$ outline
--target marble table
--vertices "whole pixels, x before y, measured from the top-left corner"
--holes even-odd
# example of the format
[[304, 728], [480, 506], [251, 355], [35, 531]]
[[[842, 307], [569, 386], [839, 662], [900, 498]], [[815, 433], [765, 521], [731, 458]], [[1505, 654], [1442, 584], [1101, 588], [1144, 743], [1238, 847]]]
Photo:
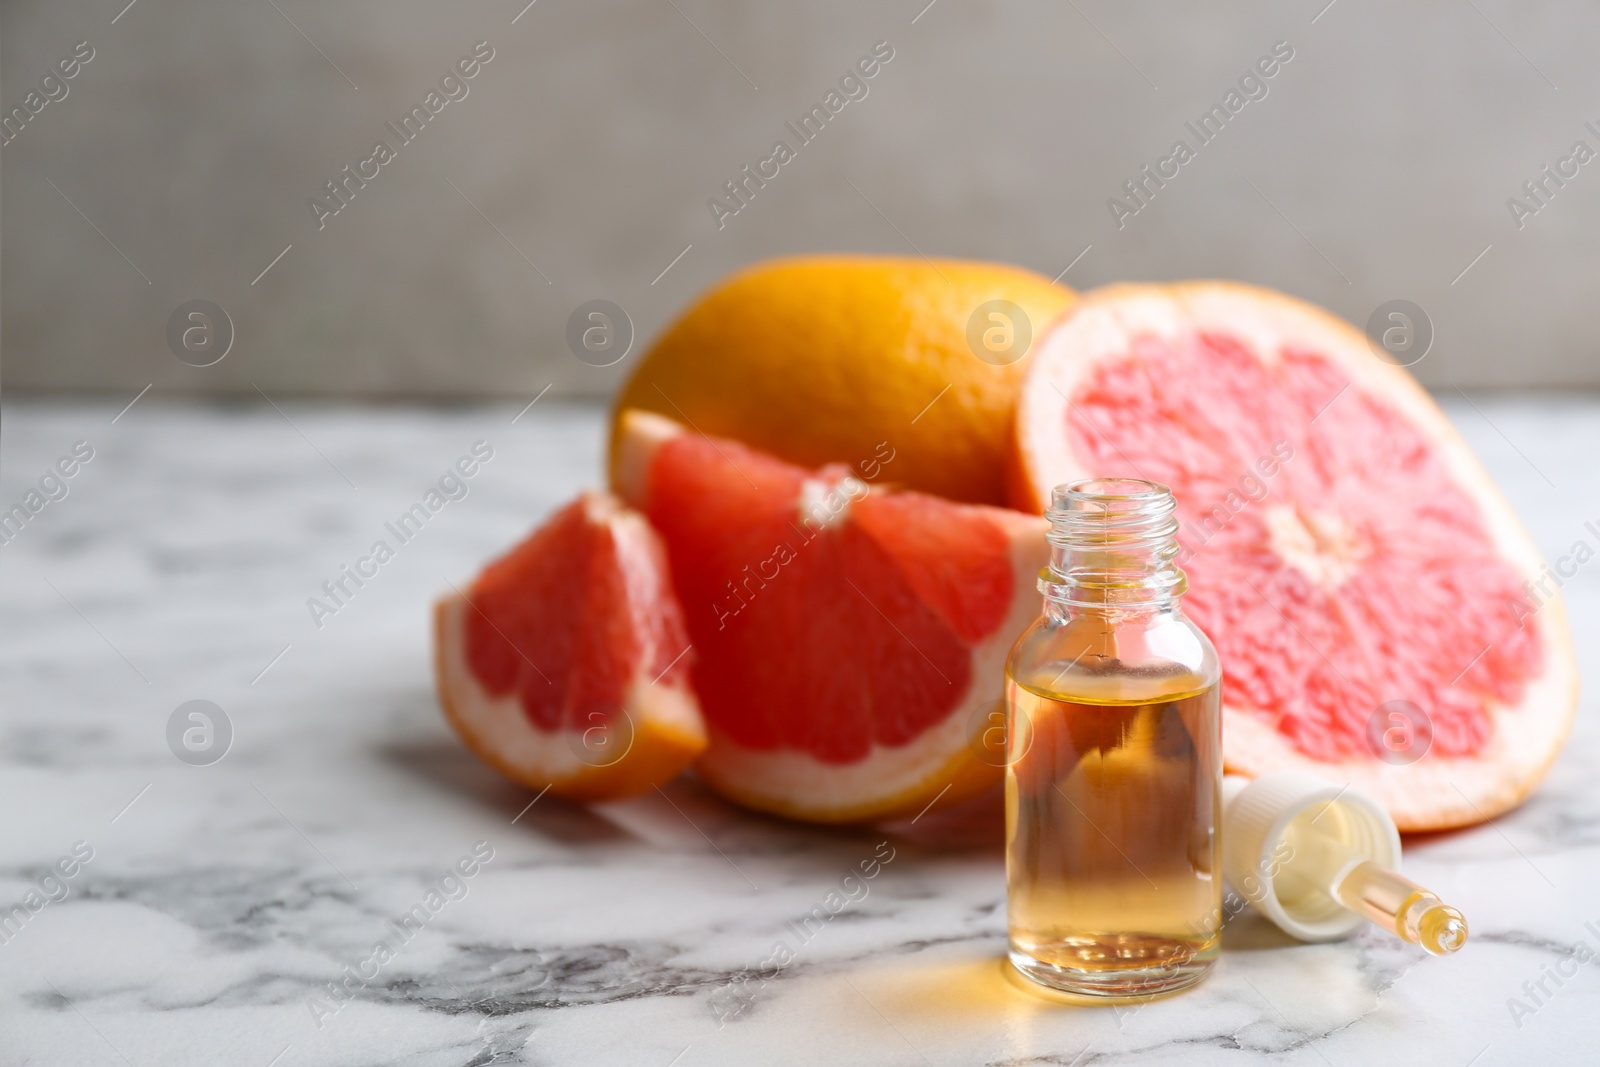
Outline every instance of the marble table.
[[[1299, 946], [1247, 913], [1230, 926], [1216, 974], [1194, 992], [1134, 1009], [1062, 1007], [1017, 990], [1002, 977], [1004, 875], [994, 800], [893, 832], [814, 830], [748, 814], [726, 805], [687, 778], [637, 801], [583, 808], [509, 786], [465, 754], [442, 724], [431, 690], [425, 605], [599, 474], [600, 410], [554, 403], [447, 409], [166, 405], [153, 393], [119, 416], [122, 403], [7, 405], [0, 501], [16, 502], [81, 441], [94, 453], [1, 552], [0, 902], [45, 899], [0, 942], [0, 1064], [143, 1065], [598, 1064], [675, 1067], [715, 1064], [1433, 1064], [1594, 1063], [1600, 1056], [1600, 964], [1567, 962], [1577, 946], [1600, 950], [1600, 734], [1589, 692], [1571, 743], [1536, 797], [1493, 825], [1408, 843], [1408, 871], [1467, 911], [1474, 940], [1459, 957], [1439, 961], [1371, 931], [1343, 944]], [[1552, 558], [1566, 552], [1600, 513], [1600, 400], [1479, 397], [1447, 405]], [[480, 440], [495, 457], [336, 614], [313, 621], [305, 603]], [[232, 734], [225, 759], [197, 766], [222, 740], [222, 724], [186, 765], [168, 742], [174, 710], [195, 699], [219, 706]], [[865, 895], [803, 941], [793, 927], [863, 859], [889, 856]], [[1600, 649], [1600, 564], [1579, 571], [1566, 592], [1581, 657]], [[784, 968], [743, 982], [782, 939], [795, 953]], [[433, 894], [440, 906], [401, 933], [392, 922]], [[380, 938], [399, 946], [382, 966], [366, 963]]]

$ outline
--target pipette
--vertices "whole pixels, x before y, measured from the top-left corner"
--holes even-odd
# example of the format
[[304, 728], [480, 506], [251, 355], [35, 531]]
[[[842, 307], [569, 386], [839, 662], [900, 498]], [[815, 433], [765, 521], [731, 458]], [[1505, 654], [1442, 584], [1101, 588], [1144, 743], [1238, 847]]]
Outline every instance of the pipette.
[[1434, 955], [1450, 955], [1464, 946], [1469, 932], [1464, 915], [1434, 894], [1397, 873], [1402, 847], [1394, 822], [1380, 805], [1359, 791], [1304, 774], [1276, 772], [1253, 780], [1235, 776], [1224, 778], [1223, 871], [1234, 891], [1286, 932], [1304, 941], [1327, 941], [1350, 935], [1367, 920]]

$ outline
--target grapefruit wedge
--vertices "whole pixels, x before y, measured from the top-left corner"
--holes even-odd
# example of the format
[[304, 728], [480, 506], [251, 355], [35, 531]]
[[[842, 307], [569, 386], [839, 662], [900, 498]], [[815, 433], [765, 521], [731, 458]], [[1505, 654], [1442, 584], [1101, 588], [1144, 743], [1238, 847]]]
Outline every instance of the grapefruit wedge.
[[842, 465], [808, 471], [728, 439], [705, 437], [659, 415], [633, 410], [621, 414], [615, 472], [619, 494], [647, 515], [664, 540], [695, 655], [692, 671], [710, 741], [695, 770], [712, 787], [745, 806], [808, 821], [841, 822], [894, 818], [956, 803], [987, 788], [1002, 776], [1004, 753], [995, 748], [1004, 659], [1014, 638], [1040, 610], [1033, 580], [1047, 559], [1043, 519], [1008, 510], [888, 489], [895, 449], [885, 441], [853, 469]]
[[1039, 344], [1019, 400], [1012, 484], [1015, 505], [1042, 511], [1055, 484], [1078, 478], [1124, 473], [1168, 484], [1178, 498], [1188, 610], [1218, 646], [1225, 672], [1224, 751], [1228, 769], [1252, 775], [1275, 770], [1303, 770], [1351, 782], [1383, 800], [1402, 830], [1434, 830], [1479, 822], [1518, 805], [1543, 776], [1569, 731], [1576, 702], [1576, 667], [1562, 607], [1553, 590], [1537, 591], [1542, 562], [1534, 545], [1457, 432], [1407, 372], [1375, 354], [1364, 334], [1323, 311], [1273, 292], [1235, 283], [1112, 286], [1084, 297]]
[[606, 800], [637, 794], [674, 777], [705, 749], [706, 739], [698, 704], [689, 683], [689, 642], [658, 538], [643, 517], [605, 493], [587, 493], [561, 510], [503, 557], [489, 564], [466, 591], [443, 596], [435, 606], [435, 663], [438, 694], [446, 718], [470, 750], [511, 780], [573, 799]]

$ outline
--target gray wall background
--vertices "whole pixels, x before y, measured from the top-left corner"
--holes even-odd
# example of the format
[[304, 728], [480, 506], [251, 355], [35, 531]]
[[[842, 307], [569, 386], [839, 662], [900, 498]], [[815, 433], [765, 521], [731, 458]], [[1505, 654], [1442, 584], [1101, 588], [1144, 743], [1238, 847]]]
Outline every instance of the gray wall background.
[[[76, 390], [371, 395], [606, 394], [628, 367], [590, 368], [567, 351], [564, 326], [578, 303], [604, 297], [629, 311], [642, 347], [684, 303], [726, 271], [768, 255], [832, 249], [1014, 260], [1081, 289], [1116, 280], [1233, 277], [1280, 287], [1360, 322], [1389, 298], [1415, 300], [1433, 319], [1437, 339], [1416, 373], [1436, 387], [1600, 387], [1593, 326], [1599, 275], [1600, 160], [1584, 167], [1518, 230], [1505, 202], [1582, 138], [1598, 152], [1600, 11], [1588, 4], [1507, 0], [1127, 2], [1108, 0], [959, 0], [777, 4], [732, 0], [502, 0], [432, 4], [419, 0], [7, 0], [0, 12], [0, 99], [8, 111], [80, 40], [96, 57], [1, 150], [4, 387], [12, 392]], [[463, 100], [451, 103], [320, 232], [306, 201], [373, 145], [478, 40], [496, 50]], [[880, 39], [895, 58], [742, 212], [719, 231], [705, 202], [746, 164], [753, 164]], [[1144, 163], [1154, 164], [1279, 39], [1291, 42], [1295, 58], [1120, 231], [1105, 204]], [[176, 360], [164, 338], [170, 312], [195, 297], [224, 306], [238, 335], [226, 359], [201, 369]]]

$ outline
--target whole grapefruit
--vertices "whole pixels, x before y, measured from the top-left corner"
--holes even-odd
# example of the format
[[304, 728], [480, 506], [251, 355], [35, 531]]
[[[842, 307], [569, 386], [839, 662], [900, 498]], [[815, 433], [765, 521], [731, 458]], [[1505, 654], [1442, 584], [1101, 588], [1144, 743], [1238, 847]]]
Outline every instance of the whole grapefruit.
[[1002, 504], [1014, 401], [1029, 351], [1050, 322], [1071, 304], [1074, 293], [1029, 270], [1000, 264], [959, 260], [829, 255], [766, 261], [731, 276], [700, 297], [647, 351], [616, 398], [610, 438], [614, 484], [622, 412], [632, 409], [656, 412], [706, 434], [730, 437], [802, 466], [859, 462], [885, 444], [897, 454], [894, 478], [905, 486], [962, 502]]

